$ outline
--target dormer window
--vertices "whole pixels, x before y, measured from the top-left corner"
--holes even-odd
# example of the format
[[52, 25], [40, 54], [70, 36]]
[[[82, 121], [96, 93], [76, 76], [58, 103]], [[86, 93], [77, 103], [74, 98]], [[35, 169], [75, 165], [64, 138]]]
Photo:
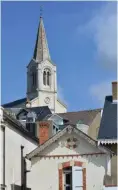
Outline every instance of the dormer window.
[[53, 125], [53, 135], [54, 135], [59, 131], [59, 127], [55, 125]]
[[28, 112], [26, 121], [28, 122], [26, 123], [34, 123], [36, 120], [36, 114], [33, 112]]
[[34, 123], [34, 119], [32, 117], [28, 117], [27, 119], [27, 123]]
[[33, 136], [36, 136], [36, 130], [37, 132], [36, 127], [36, 114], [34, 112], [30, 112], [27, 114], [26, 121], [26, 129], [30, 132], [31, 132]]

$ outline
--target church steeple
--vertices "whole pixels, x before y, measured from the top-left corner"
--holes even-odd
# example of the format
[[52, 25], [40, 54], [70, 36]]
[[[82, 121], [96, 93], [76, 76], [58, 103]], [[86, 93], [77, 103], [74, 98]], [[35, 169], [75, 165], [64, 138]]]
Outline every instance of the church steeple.
[[56, 65], [52, 63], [50, 56], [45, 30], [43, 22], [43, 18], [41, 14], [40, 17], [40, 21], [37, 34], [37, 38], [34, 51], [33, 59], [31, 59], [31, 60], [27, 67], [27, 96], [29, 100], [28, 101], [26, 105], [27, 107], [29, 106], [33, 107], [44, 106], [48, 106], [50, 109], [52, 113], [58, 113], [65, 112], [66, 108], [58, 99], [57, 96], [57, 78]]
[[33, 59], [34, 59], [40, 63], [41, 62], [46, 60], [50, 60], [50, 55], [49, 51], [48, 46], [46, 35], [45, 29], [44, 27], [43, 18], [41, 14], [40, 17], [40, 21], [38, 29], [36, 42], [34, 52]]

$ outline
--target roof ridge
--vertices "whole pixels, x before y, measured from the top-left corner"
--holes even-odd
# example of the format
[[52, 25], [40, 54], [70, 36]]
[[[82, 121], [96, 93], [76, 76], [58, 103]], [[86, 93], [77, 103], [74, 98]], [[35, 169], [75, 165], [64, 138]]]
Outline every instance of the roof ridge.
[[8, 105], [12, 103], [14, 103], [18, 101], [25, 100], [27, 98], [25, 97], [26, 98], [22, 98], [12, 101], [11, 101], [7, 103], [2, 104], [2, 106]]
[[73, 113], [81, 112], [85, 112], [86, 110], [86, 112], [95, 111], [102, 110], [104, 108], [98, 108], [96, 109], [91, 109], [85, 110], [73, 111], [62, 113], [57, 113], [60, 114]]

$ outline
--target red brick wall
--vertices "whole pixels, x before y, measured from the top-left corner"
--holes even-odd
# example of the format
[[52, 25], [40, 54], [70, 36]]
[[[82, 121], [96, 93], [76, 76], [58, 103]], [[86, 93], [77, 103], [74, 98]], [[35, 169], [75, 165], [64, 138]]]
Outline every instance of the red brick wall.
[[[67, 167], [71, 166], [70, 160], [69, 162], [62, 163], [62, 168], [58, 170], [59, 174], [59, 190], [64, 190], [63, 187], [64, 183], [63, 185], [63, 169]], [[83, 168], [83, 190], [86, 190], [86, 168]], [[81, 168], [83, 163], [79, 161], [74, 161], [74, 166], [81, 166]]]

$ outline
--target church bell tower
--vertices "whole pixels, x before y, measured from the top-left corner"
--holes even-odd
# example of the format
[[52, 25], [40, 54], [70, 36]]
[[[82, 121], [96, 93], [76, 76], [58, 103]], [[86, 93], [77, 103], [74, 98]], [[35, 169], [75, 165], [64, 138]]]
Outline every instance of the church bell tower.
[[[48, 46], [45, 29], [42, 16], [40, 16], [40, 20], [38, 29], [36, 41], [34, 51], [33, 57], [27, 67], [27, 98], [30, 100], [31, 104], [32, 107], [45, 106], [49, 106], [49, 107], [53, 113], [58, 111], [57, 107], [63, 106], [60, 101], [60, 105], [57, 105], [57, 82], [56, 65], [52, 62]], [[65, 111], [61, 111], [61, 108], [60, 108], [59, 112], [65, 112]], [[66, 109], [64, 106], [64, 109], [65, 110]]]

